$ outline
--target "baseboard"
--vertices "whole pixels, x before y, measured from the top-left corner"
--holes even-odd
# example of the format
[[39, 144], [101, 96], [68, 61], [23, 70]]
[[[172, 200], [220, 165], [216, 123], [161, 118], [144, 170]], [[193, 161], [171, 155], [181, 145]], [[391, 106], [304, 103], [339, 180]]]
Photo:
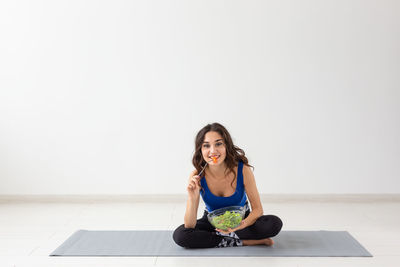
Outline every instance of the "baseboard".
[[[161, 202], [165, 203], [174, 202], [186, 202], [187, 196], [183, 194], [144, 194], [122, 195], [108, 195], [102, 194], [100, 195], [0, 195], [0, 202], [17, 202], [29, 203], [42, 202], [87, 202], [91, 203], [104, 202]], [[261, 194], [260, 197], [262, 202], [333, 202], [396, 202], [400, 201], [400, 194]]]

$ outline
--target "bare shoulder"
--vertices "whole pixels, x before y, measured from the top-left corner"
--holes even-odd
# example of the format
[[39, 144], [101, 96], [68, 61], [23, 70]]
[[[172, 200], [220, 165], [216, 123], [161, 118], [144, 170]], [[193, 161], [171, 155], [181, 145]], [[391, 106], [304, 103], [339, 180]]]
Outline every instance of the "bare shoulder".
[[251, 167], [247, 166], [248, 165], [243, 164], [243, 174], [248, 174], [253, 175], [253, 171], [252, 171]]
[[244, 182], [245, 184], [249, 182], [253, 182], [255, 180], [253, 172], [251, 168], [251, 167], [248, 166], [243, 164], [243, 176]]

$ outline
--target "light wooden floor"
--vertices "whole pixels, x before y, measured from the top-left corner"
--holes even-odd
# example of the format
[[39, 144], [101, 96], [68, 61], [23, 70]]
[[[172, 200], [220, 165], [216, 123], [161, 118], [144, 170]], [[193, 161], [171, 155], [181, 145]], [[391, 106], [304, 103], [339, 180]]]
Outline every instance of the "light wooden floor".
[[[116, 200], [96, 201], [92, 200], [64, 201], [0, 201], [0, 266], [30, 266], [111, 266], [211, 266], [315, 266], [372, 266], [376, 267], [393, 266], [400, 266], [400, 201], [387, 199], [376, 201], [364, 200], [328, 201], [310, 199], [302, 201], [283, 201], [277, 200], [263, 201], [264, 213], [278, 215], [284, 222], [283, 230], [347, 230], [368, 250], [373, 254], [374, 258], [344, 258], [274, 257], [252, 258], [242, 257], [226, 258], [204, 257], [200, 258], [170, 257], [48, 257], [49, 254], [78, 229], [97, 230], [138, 230], [145, 229], [172, 230], [183, 222], [185, 203], [181, 201], [157, 201], [139, 202], [132, 200]], [[198, 215], [202, 214], [203, 204], [201, 204]]]

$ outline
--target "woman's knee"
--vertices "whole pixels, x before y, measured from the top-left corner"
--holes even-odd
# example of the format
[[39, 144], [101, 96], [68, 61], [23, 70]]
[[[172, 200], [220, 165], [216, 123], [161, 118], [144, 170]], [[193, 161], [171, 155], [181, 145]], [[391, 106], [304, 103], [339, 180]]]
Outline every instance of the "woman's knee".
[[173, 233], [173, 239], [177, 245], [181, 246], [182, 247], [188, 247], [189, 245], [187, 239], [188, 241], [187, 235], [191, 230], [191, 228], [186, 228], [185, 229], [184, 224], [181, 224]]
[[277, 216], [273, 215], [267, 215], [269, 221], [270, 219], [271, 221], [271, 230], [270, 234], [272, 236], [270, 237], [275, 236], [281, 231], [283, 224], [282, 220]]

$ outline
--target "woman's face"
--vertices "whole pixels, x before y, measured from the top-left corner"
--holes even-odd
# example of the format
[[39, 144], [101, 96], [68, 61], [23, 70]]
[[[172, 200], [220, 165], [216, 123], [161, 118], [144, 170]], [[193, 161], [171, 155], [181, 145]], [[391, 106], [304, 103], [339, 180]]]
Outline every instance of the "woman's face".
[[[212, 131], [206, 133], [202, 146], [201, 150], [203, 158], [205, 161], [210, 162], [207, 164], [214, 165], [218, 165], [222, 163], [225, 159], [226, 155], [226, 149], [224, 141], [222, 137], [219, 133]], [[212, 161], [213, 156], [217, 157], [216, 162]]]

